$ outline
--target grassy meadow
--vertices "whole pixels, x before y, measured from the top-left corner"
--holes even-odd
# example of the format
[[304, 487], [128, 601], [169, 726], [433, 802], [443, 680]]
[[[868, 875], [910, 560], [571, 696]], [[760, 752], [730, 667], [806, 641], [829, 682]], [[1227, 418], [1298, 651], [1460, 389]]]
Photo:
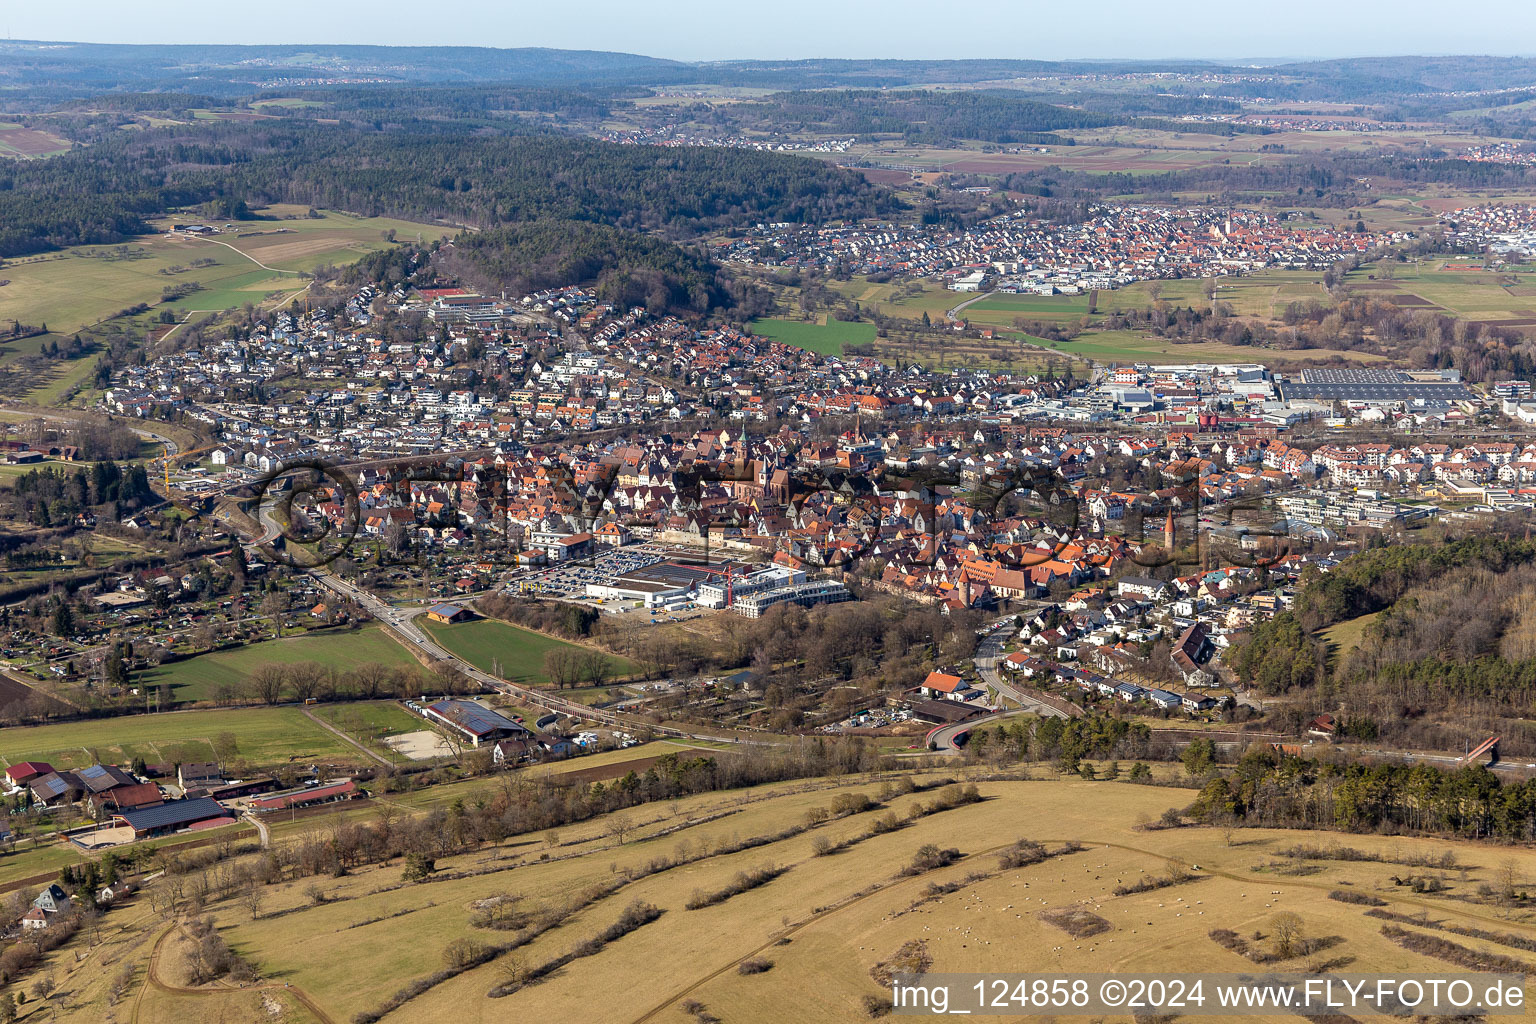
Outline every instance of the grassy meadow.
[[[1350, 972], [1433, 975], [1453, 967], [1390, 942], [1364, 906], [1330, 899], [1339, 890], [1377, 901], [1389, 912], [1536, 940], [1531, 911], [1510, 912], [1469, 899], [1509, 864], [1518, 878], [1536, 875], [1536, 851], [1417, 838], [1193, 827], [1150, 832], [1140, 824], [1189, 799], [1192, 791], [1114, 782], [1063, 781], [1047, 768], [1035, 767], [1035, 781], [979, 781], [982, 800], [878, 833], [870, 827], [885, 812], [900, 818], [931, 796], [893, 792], [877, 777], [801, 781], [631, 808], [621, 837], [607, 817], [437, 860], [438, 882], [401, 885], [401, 864], [359, 867], [340, 878], [302, 879], [266, 887], [257, 916], [235, 899], [209, 906], [226, 943], [254, 962], [262, 979], [253, 989], [302, 999], [335, 1022], [372, 1009], [390, 994], [441, 969], [453, 943], [505, 943], [517, 933], [473, 926], [484, 900], [510, 900], [530, 912], [573, 902], [577, 908], [560, 924], [523, 945], [430, 986], [383, 1019], [418, 1024], [484, 1024], [516, 1018], [692, 1024], [695, 1011], [742, 1024], [788, 1020], [835, 1024], [866, 1019], [865, 999], [883, 994], [870, 972], [909, 943], [920, 943], [934, 972], [1164, 972], [1170, 956], [1195, 957], [1203, 971], [1253, 971], [1253, 962], [1217, 944], [1209, 933], [1228, 928], [1262, 951], [1272, 949], [1277, 915], [1294, 914], [1319, 953], [1281, 957], [1270, 970], [1349, 964]], [[154, 993], [156, 1020], [210, 1012], [235, 989], [171, 992], [144, 983], [151, 949], [159, 949], [155, 979], [174, 984], [187, 944], [141, 901], [112, 913], [105, 954], [137, 967], [132, 992]], [[661, 916], [510, 995], [491, 998], [489, 990], [578, 947], [609, 925], [635, 900], [653, 904]], [[106, 972], [76, 971], [68, 948], [55, 955], [72, 991], [64, 1021], [103, 1020]], [[713, 852], [730, 843], [792, 830], [841, 792], [863, 793], [884, 803], [876, 810], [830, 821], [738, 853]], [[1404, 861], [1436, 859], [1453, 856], [1442, 893], [1416, 893], [1391, 881]], [[724, 891], [739, 872], [771, 866], [785, 873], [709, 907], [687, 909], [697, 894]], [[1076, 939], [1045, 918], [1062, 907], [1085, 910], [1102, 920], [1101, 932]], [[1044, 844], [1048, 859], [1025, 867], [1003, 868], [996, 854], [1023, 837]], [[1383, 860], [1299, 859], [1284, 852], [1295, 845], [1346, 845]], [[903, 873], [924, 844], [955, 848], [960, 856], [950, 867]], [[686, 860], [602, 896], [591, 891], [659, 858]], [[1147, 892], [1116, 896], [1114, 889], [1181, 870], [1189, 877]], [[1494, 941], [1427, 931], [1472, 948], [1530, 959]], [[451, 786], [466, 805], [494, 792], [494, 780]], [[332, 824], [315, 818], [283, 837], [326, 836]], [[836, 855], [818, 856], [820, 838], [850, 844]], [[933, 779], [937, 773], [916, 768], [901, 775]], [[1294, 1021], [1290, 1015], [1253, 1016], [1249, 1020]], [[764, 960], [755, 973], [738, 969], [748, 960]]]
[[125, 764], [138, 757], [152, 763], [240, 758], [257, 766], [330, 759], [357, 760], [357, 750], [308, 719], [298, 707], [260, 707], [237, 709], [164, 713], [0, 729], [0, 759], [6, 766], [23, 760], [45, 761], [60, 769], [81, 767], [95, 762]]
[[823, 316], [818, 322], [810, 322], [771, 318], [752, 321], [750, 326], [753, 334], [796, 347], [826, 355], [842, 355], [846, 346], [866, 344], [875, 340], [877, 332], [873, 323], [835, 321]]
[[316, 662], [340, 671], [369, 661], [392, 666], [409, 667], [418, 664], [401, 645], [393, 641], [378, 626], [367, 626], [355, 631], [326, 630], [307, 633], [297, 636], [262, 641], [169, 663], [137, 673], [134, 680], [135, 685], [155, 687], [169, 684], [177, 704], [212, 699], [216, 688], [224, 683], [238, 688], [254, 668], [267, 663], [286, 664]]
[[[423, 617], [416, 620], [445, 649], [487, 672], [493, 672], [493, 665], [499, 663], [502, 678], [526, 685], [548, 684], [550, 680], [544, 669], [544, 657], [547, 652], [561, 648], [576, 648], [573, 644], [507, 623], [486, 619], [450, 624], [433, 623]], [[636, 668], [625, 659], [609, 655], [612, 670], [617, 676], [632, 673]]]
[[[0, 316], [0, 320], [48, 326], [50, 334], [0, 346], [0, 371], [24, 356], [35, 355], [42, 345], [116, 318], [120, 311], [142, 303], [153, 307], [150, 314], [123, 319], [139, 330], [149, 329], [160, 312], [168, 309], [176, 319], [200, 318], [251, 304], [286, 303], [306, 289], [307, 275], [320, 265], [342, 265], [389, 246], [382, 233], [392, 230], [400, 241], [443, 237], [451, 229], [388, 218], [363, 218], [329, 210], [312, 220], [303, 207], [277, 206], [260, 212], [275, 219], [240, 223], [232, 230], [208, 239], [160, 234], [134, 239], [119, 245], [81, 246], [62, 251], [0, 261]], [[33, 374], [19, 397], [48, 405], [59, 401], [89, 376], [97, 357], [90, 354], [72, 361], [54, 364], [42, 375]], [[202, 288], [174, 301], [162, 302], [164, 288], [194, 283]], [[168, 231], [174, 223], [196, 223], [195, 215], [171, 218], [155, 225]]]

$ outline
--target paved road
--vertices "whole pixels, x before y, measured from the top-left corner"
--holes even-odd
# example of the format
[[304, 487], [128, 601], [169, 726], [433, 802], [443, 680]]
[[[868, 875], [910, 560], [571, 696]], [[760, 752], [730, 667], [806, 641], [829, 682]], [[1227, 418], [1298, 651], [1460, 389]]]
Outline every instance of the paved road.
[[1037, 695], [1006, 680], [998, 669], [1003, 656], [1003, 645], [1012, 632], [1005, 628], [991, 632], [980, 641], [973, 660], [985, 684], [996, 689], [998, 693], [1020, 705], [1020, 708], [1047, 717], [1082, 717], [1082, 709], [1064, 700], [1047, 703]]
[[379, 621], [390, 627], [398, 637], [436, 660], [452, 662], [468, 677], [483, 685], [512, 697], [523, 703], [540, 707], [587, 721], [594, 721], [627, 731], [644, 730], [659, 734], [698, 739], [721, 739], [737, 742], [753, 742], [705, 733], [694, 734], [672, 727], [655, 725], [643, 719], [595, 708], [542, 691], [518, 685], [487, 673], [439, 645], [414, 620], [427, 610], [423, 607], [396, 608], [372, 594], [324, 570], [312, 570], [311, 575], [325, 587], [363, 606]]
[[929, 733], [927, 739], [927, 746], [934, 751], [949, 754], [959, 754], [961, 750], [960, 740], [976, 727], [1013, 717], [1037, 712], [1027, 709], [1000, 712], [941, 727]]
[[243, 818], [251, 823], [257, 830], [259, 837], [259, 844], [261, 849], [268, 849], [270, 844], [270, 837], [269, 830], [265, 823], [261, 820], [260, 816], [248, 811], [243, 814]]
[[959, 314], [966, 308], [975, 303], [992, 297], [997, 292], [980, 293], [966, 300], [955, 307], [951, 308], [946, 315], [947, 319], [952, 320], [956, 320], [960, 319]]

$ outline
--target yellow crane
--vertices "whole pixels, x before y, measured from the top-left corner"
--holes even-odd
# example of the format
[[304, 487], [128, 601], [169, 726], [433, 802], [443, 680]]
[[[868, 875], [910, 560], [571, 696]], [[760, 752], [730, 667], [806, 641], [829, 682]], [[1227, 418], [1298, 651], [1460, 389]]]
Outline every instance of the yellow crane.
[[185, 451], [172, 452], [170, 444], [165, 444], [164, 452], [158, 461], [162, 463], [162, 475], [166, 500], [172, 501], [171, 495], [170, 466], [173, 459], [182, 459], [198, 455], [218, 447], [218, 444], [211, 444]]

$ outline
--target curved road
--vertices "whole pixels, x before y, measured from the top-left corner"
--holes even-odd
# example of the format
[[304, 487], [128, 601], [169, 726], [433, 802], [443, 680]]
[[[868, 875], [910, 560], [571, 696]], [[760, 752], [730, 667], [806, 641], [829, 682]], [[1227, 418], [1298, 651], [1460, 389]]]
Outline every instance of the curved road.
[[1001, 695], [1018, 704], [1020, 708], [1047, 717], [1083, 717], [1082, 709], [1065, 700], [1057, 699], [1017, 685], [1005, 679], [998, 668], [1003, 656], [1003, 646], [1011, 631], [1005, 628], [991, 631], [979, 641], [974, 658], [974, 662], [985, 684], [997, 690]]

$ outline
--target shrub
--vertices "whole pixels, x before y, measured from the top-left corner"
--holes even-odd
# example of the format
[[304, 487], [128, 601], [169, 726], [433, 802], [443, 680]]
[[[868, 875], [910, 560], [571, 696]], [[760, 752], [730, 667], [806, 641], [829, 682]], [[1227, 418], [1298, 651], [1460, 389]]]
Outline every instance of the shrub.
[[772, 961], [757, 956], [744, 961], [738, 966], [738, 973], [745, 976], [765, 973], [773, 967]]
[[864, 812], [876, 806], [875, 802], [868, 796], [862, 793], [839, 793], [834, 796], [831, 808], [831, 814], [840, 817]]
[[963, 855], [957, 848], [941, 849], [933, 844], [924, 844], [916, 853], [910, 865], [901, 872], [903, 876], [910, 876], [950, 865], [959, 860]]
[[1026, 839], [1021, 839], [998, 855], [1000, 869], [1005, 870], [1018, 868], [1038, 863], [1046, 859], [1047, 854], [1043, 844]]
[[413, 852], [406, 855], [402, 877], [403, 881], [418, 881], [428, 878], [435, 870], [435, 860], [423, 853]]
[[1040, 913], [1041, 920], [1065, 931], [1076, 938], [1084, 938], [1111, 930], [1113, 926], [1107, 919], [1081, 908], [1063, 908]]
[[1331, 899], [1343, 903], [1379, 907], [1387, 905], [1387, 901], [1366, 893], [1362, 893], [1345, 890], [1333, 890], [1327, 895]]
[[742, 893], [768, 883], [788, 871], [788, 867], [765, 866], [749, 871], [738, 872], [730, 884], [722, 889], [714, 892], [695, 891], [685, 905], [686, 909], [693, 910], [716, 905]]
[[862, 999], [862, 1007], [867, 1016], [873, 1019], [882, 1017], [891, 1013], [893, 1006], [891, 999], [883, 996], [865, 995]]
[[450, 943], [444, 950], [442, 956], [444, 967], [451, 970], [460, 970], [479, 964], [495, 953], [488, 945], [471, 938], [461, 938]]

